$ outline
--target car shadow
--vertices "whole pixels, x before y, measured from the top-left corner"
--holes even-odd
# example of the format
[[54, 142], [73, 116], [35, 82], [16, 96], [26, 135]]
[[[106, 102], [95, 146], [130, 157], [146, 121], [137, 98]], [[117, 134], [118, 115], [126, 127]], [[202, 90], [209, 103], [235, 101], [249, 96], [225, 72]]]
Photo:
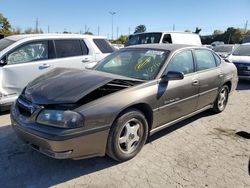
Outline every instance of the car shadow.
[[[11, 126], [7, 124], [7, 126], [0, 127], [0, 174], [1, 174], [0, 178], [1, 186], [6, 187], [47, 187], [55, 185], [86, 175], [111, 167], [119, 164], [119, 163], [106, 156], [107, 157], [99, 157], [90, 159], [78, 160], [57, 160], [46, 156], [38, 152], [33, 150], [21, 141], [18, 139]], [[149, 137], [147, 144], [166, 135], [182, 127], [187, 125], [196, 120], [206, 116], [211, 115], [209, 112], [204, 112], [186, 120], [171, 126]]]
[[0, 117], [2, 115], [6, 115], [10, 113], [10, 111], [8, 110], [6, 111], [4, 111], [0, 112]]
[[238, 85], [236, 89], [237, 90], [250, 90], [250, 81], [246, 80], [239, 80]]
[[0, 127], [0, 172], [1, 176], [0, 177], [1, 187], [48, 187], [62, 183], [72, 179], [105, 169], [115, 165], [120, 164], [113, 160], [108, 157], [103, 157], [81, 160], [57, 160], [43, 155], [38, 152], [33, 150], [21, 141], [18, 139], [11, 126], [7, 124], [7, 126]]
[[189, 118], [180, 122], [163, 129], [163, 130], [160, 131], [156, 133], [149, 137], [149, 138], [147, 142], [148, 143], [153, 142], [153, 141], [158, 139], [169, 134], [174, 131], [178, 129], [188, 125], [193, 122], [203, 117], [214, 115], [215, 114], [211, 113], [208, 109], [207, 111], [205, 111]]

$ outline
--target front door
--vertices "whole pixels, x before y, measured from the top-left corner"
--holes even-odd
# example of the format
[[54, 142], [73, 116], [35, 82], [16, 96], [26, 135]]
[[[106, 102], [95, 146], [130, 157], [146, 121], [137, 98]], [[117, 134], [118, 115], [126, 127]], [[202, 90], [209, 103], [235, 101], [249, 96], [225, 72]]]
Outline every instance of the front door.
[[33, 41], [35, 42], [30, 42], [23, 45], [15, 49], [6, 55], [6, 63], [8, 64], [2, 67], [2, 88], [10, 94], [14, 95], [18, 95], [27, 84], [34, 79], [39, 76], [49, 71], [53, 68], [50, 63], [48, 49], [49, 48], [48, 41]]
[[174, 80], [167, 83], [160, 83], [158, 91], [159, 102], [158, 119], [158, 126], [160, 126], [170, 122], [183, 116], [195, 111], [197, 109], [198, 95], [198, 87], [197, 75], [195, 72], [193, 56], [191, 50], [186, 50], [180, 52], [176, 54], [168, 64], [166, 72], [171, 71], [176, 71], [184, 73], [184, 80]]

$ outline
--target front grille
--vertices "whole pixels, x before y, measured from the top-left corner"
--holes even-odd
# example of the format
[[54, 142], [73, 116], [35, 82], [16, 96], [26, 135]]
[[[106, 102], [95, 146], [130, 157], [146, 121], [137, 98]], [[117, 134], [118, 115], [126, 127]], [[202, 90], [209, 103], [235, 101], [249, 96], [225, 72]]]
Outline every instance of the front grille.
[[18, 99], [16, 105], [17, 103], [17, 107], [20, 113], [21, 114], [26, 117], [30, 117], [33, 113], [35, 110], [35, 106], [29, 101], [22, 96], [21, 95]]
[[234, 63], [237, 68], [239, 77], [240, 76], [250, 76], [250, 71], [248, 67], [250, 67], [250, 63], [242, 63], [234, 62]]

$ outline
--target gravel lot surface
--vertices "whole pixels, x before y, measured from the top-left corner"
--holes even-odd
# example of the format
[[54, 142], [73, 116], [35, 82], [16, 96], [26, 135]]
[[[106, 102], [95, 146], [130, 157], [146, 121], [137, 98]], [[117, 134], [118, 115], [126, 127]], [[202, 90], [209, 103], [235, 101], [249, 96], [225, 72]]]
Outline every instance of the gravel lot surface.
[[13, 131], [10, 125], [9, 114], [5, 113], [0, 115], [0, 187], [47, 187], [51, 186], [60, 187], [154, 187], [234, 187], [238, 188], [245, 187], [250, 187], [250, 174], [249, 169], [250, 157], [250, 111], [250, 82], [240, 82], [238, 88], [230, 98], [227, 108], [223, 113], [215, 115], [205, 112], [195, 116], [185, 121], [170, 127], [152, 136], [137, 157], [129, 161], [122, 163], [118, 163], [107, 157], [75, 161], [71, 160], [56, 160], [45, 156], [31, 149], [20, 141]]

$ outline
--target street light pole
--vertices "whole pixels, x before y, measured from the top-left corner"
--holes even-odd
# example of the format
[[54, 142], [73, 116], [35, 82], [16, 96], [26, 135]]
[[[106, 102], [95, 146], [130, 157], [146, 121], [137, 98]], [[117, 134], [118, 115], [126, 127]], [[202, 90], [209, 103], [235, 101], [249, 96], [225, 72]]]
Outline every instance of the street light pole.
[[113, 16], [117, 13], [115, 12], [109, 12], [110, 15], [111, 13], [112, 19], [112, 41], [113, 39]]

